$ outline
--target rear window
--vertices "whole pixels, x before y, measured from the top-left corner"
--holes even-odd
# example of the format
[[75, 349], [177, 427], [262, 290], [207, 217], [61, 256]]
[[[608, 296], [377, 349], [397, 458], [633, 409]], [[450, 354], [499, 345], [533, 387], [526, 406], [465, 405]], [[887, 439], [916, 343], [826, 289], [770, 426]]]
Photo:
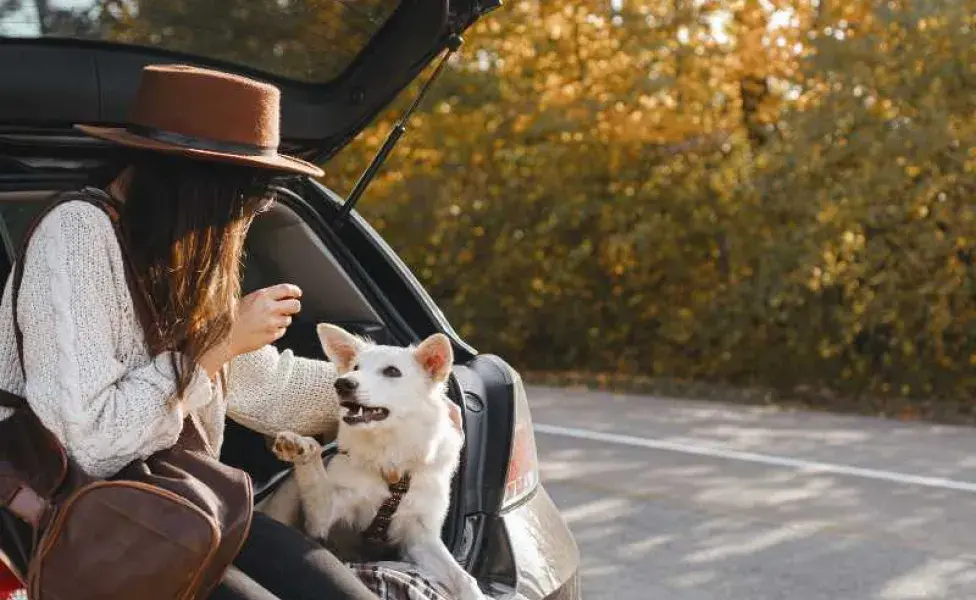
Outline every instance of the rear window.
[[309, 82], [327, 82], [344, 71], [395, 10], [400, 0], [50, 0], [30, 2], [0, 1], [0, 36], [27, 38], [65, 38], [106, 41], [148, 46], [231, 62], [281, 77]]

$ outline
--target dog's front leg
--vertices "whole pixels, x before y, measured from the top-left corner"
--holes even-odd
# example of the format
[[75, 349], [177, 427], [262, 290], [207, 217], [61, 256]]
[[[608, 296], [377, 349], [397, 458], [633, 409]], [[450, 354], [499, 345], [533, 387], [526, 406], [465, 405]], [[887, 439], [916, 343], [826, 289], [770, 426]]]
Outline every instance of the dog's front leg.
[[444, 544], [439, 535], [425, 531], [408, 544], [405, 549], [407, 558], [448, 587], [453, 597], [459, 600], [486, 600], [478, 585], [477, 581], [461, 567]]
[[335, 521], [333, 499], [321, 453], [322, 448], [316, 440], [291, 432], [281, 432], [276, 437], [273, 447], [274, 454], [281, 460], [294, 464], [294, 474], [305, 518], [305, 529], [308, 534], [321, 540], [326, 539]]

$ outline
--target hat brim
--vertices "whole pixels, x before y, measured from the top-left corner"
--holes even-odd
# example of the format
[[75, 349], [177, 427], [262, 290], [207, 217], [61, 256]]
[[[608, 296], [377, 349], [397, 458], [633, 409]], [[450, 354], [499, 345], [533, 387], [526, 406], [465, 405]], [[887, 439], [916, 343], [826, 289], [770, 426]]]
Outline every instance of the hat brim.
[[202, 150], [171, 144], [140, 136], [122, 128], [104, 127], [79, 124], [73, 127], [90, 136], [109, 141], [132, 148], [182, 155], [203, 160], [209, 160], [243, 165], [320, 177], [324, 175], [324, 171], [315, 165], [297, 158], [279, 154], [271, 156], [253, 156]]

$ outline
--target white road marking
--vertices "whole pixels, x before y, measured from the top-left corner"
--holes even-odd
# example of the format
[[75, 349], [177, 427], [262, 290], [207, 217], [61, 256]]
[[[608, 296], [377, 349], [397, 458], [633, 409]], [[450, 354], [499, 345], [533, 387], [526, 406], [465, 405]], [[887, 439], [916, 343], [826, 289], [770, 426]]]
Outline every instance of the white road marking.
[[588, 430], [536, 423], [533, 428], [537, 433], [633, 447], [674, 452], [796, 469], [807, 473], [826, 473], [919, 486], [976, 493], [976, 483], [943, 478], [909, 474], [883, 470], [865, 468], [741, 451], [704, 444], [694, 444]]

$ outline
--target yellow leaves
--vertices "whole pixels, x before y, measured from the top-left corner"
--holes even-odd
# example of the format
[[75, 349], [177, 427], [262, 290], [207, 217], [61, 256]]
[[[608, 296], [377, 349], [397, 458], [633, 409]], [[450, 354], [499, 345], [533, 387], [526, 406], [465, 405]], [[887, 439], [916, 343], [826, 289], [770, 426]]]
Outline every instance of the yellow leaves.
[[[907, 52], [905, 42], [871, 28], [839, 1], [825, 22], [849, 34], [846, 40], [810, 44], [815, 66], [797, 72], [793, 46], [807, 38], [789, 22], [747, 53], [736, 17], [729, 14], [728, 47], [709, 46], [692, 18], [675, 23], [690, 28], [686, 47], [631, 14], [648, 15], [661, 26], [674, 18], [672, 4], [626, 0], [627, 17], [621, 25], [589, 18], [603, 10], [596, 2], [558, 3], [516, 2], [495, 15], [504, 28], [485, 25], [470, 35], [462, 67], [444, 74], [451, 110], [441, 115], [436, 91], [360, 206], [413, 268], [466, 336], [528, 368], [637, 369], [671, 376], [748, 377], [758, 382], [819, 380], [897, 395], [906, 384], [915, 393], [949, 393], [957, 373], [972, 372], [976, 362], [966, 324], [976, 317], [971, 298], [976, 222], [971, 189], [976, 166], [976, 125], [971, 94], [952, 87], [961, 56], [933, 43]], [[389, 128], [388, 116], [363, 146], [328, 165], [348, 190]], [[755, 146], [743, 125], [743, 64], [760, 78], [748, 91], [765, 99], [752, 115], [770, 127], [769, 140]], [[493, 57], [490, 70], [477, 69], [480, 51]], [[684, 3], [692, 13], [703, 3]], [[854, 0], [863, 15], [866, 1]]]
[[865, 243], [865, 238], [862, 233], [849, 230], [842, 233], [842, 245], [846, 253], [851, 253], [863, 248]]
[[511, 129], [514, 134], [522, 134], [532, 125], [535, 120], [532, 115], [519, 115], [513, 119]]

